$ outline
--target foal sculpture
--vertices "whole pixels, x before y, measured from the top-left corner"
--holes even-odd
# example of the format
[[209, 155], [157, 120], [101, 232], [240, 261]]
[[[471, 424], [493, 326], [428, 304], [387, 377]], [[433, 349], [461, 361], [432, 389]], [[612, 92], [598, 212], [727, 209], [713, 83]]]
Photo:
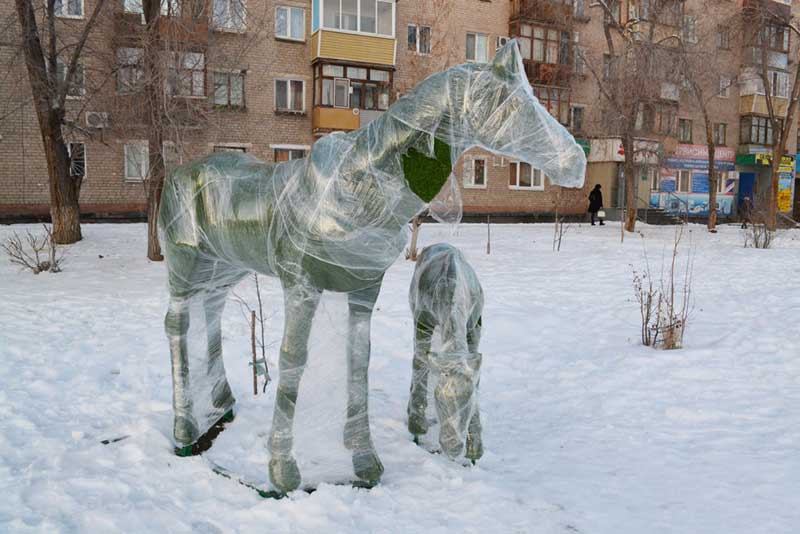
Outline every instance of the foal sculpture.
[[444, 453], [453, 460], [463, 455], [475, 463], [483, 454], [478, 398], [479, 376], [482, 356], [478, 351], [482, 326], [483, 292], [476, 273], [459, 250], [451, 245], [440, 243], [427, 247], [419, 254], [409, 292], [409, 301], [415, 328], [412, 382], [408, 407], [408, 428], [418, 442], [420, 436], [428, 432], [429, 426], [426, 414], [429, 386], [433, 388], [433, 398], [439, 425], [439, 443]]
[[[243, 153], [217, 153], [178, 168], [165, 183], [158, 223], [168, 272], [170, 305], [164, 321], [172, 358], [174, 436], [178, 446], [191, 446], [218, 421], [231, 413], [234, 401], [225, 373], [222, 357], [220, 320], [227, 295], [242, 278], [254, 271], [279, 278], [284, 292], [285, 324], [279, 359], [279, 375], [272, 426], [268, 440], [270, 481], [281, 492], [297, 489], [302, 479], [292, 452], [295, 405], [308, 351], [309, 330], [323, 291], [346, 293], [349, 312], [347, 344], [348, 394], [344, 444], [352, 453], [353, 472], [362, 481], [376, 484], [384, 470], [371, 441], [367, 402], [371, 315], [385, 272], [402, 251], [407, 239], [407, 223], [440, 192], [455, 162], [466, 149], [476, 146], [528, 163], [544, 171], [553, 183], [578, 188], [584, 181], [585, 156], [570, 134], [536, 101], [525, 75], [517, 44], [512, 42], [499, 51], [491, 64], [465, 64], [431, 76], [364, 128], [347, 134], [335, 133], [316, 141], [307, 158], [269, 165]], [[192, 323], [206, 325], [201, 340], [188, 334]]]

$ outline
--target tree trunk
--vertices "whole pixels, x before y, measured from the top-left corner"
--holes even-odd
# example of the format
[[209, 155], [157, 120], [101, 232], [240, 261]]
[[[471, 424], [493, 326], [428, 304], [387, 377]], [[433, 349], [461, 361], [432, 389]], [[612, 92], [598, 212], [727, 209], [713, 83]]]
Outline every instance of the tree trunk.
[[625, 157], [623, 169], [624, 169], [626, 208], [626, 217], [625, 230], [629, 232], [634, 232], [637, 217], [636, 184], [635, 175], [633, 139], [628, 134], [623, 137]]
[[707, 223], [708, 232], [716, 232], [717, 212], [716, 208], [717, 202], [717, 189], [718, 175], [715, 166], [715, 147], [712, 126], [709, 120], [706, 120], [706, 131], [708, 151], [709, 179], [709, 211]]
[[147, 24], [147, 40], [144, 53], [145, 90], [147, 105], [146, 112], [149, 124], [148, 133], [148, 150], [149, 156], [148, 173], [146, 178], [148, 239], [147, 244], [147, 257], [152, 261], [162, 261], [164, 258], [162, 254], [158, 237], [158, 217], [165, 174], [165, 167], [163, 155], [164, 137], [164, 122], [163, 118], [165, 93], [164, 78], [160, 62], [163, 54], [160, 38], [158, 21], [160, 14], [160, 2], [156, 0], [147, 0], [142, 4]]

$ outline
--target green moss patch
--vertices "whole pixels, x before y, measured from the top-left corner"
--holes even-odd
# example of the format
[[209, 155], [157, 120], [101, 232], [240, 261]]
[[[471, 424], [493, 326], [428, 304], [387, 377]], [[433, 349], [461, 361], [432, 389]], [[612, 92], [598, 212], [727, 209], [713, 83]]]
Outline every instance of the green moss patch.
[[434, 139], [434, 158], [430, 157], [412, 148], [403, 156], [403, 169], [405, 178], [411, 190], [421, 199], [425, 202], [430, 202], [439, 192], [452, 171], [450, 146], [438, 139]]

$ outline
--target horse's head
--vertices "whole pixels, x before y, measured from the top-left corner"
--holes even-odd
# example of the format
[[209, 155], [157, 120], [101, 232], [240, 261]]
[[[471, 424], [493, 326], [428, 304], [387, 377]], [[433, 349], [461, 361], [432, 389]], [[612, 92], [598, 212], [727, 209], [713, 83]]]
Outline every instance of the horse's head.
[[469, 143], [508, 157], [526, 162], [544, 172], [553, 184], [568, 187], [583, 187], [586, 166], [585, 154], [573, 137], [537, 100], [526, 77], [521, 55], [516, 41], [511, 41], [496, 53], [495, 60], [470, 71], [469, 82], [464, 89], [463, 104], [465, 125], [463, 142], [469, 149]]
[[[477, 389], [480, 369], [481, 357], [479, 353], [467, 355], [439, 353], [431, 355], [430, 363], [435, 370], [434, 396], [436, 411], [440, 423], [439, 436], [439, 443], [443, 451], [450, 459], [460, 458], [468, 445], [467, 438], [470, 421], [477, 407]], [[474, 451], [466, 450], [467, 456], [474, 455]]]

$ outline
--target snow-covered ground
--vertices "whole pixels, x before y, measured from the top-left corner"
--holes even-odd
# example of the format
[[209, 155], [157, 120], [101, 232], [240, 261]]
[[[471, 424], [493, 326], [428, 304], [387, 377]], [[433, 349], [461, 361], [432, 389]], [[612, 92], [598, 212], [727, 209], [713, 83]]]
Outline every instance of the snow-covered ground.
[[[399, 259], [386, 276], [373, 322], [370, 406], [374, 439], [386, 469], [382, 484], [369, 491], [329, 485], [279, 501], [260, 499], [253, 491], [213, 473], [202, 458], [178, 458], [172, 454], [170, 357], [162, 327], [166, 301], [164, 265], [145, 260], [145, 228], [141, 225], [84, 225], [85, 240], [68, 248], [64, 273], [33, 275], [0, 260], [0, 532], [391, 533], [446, 532], [654, 534], [659, 533], [779, 534], [800, 532], [800, 231], [785, 232], [772, 250], [744, 249], [739, 229], [724, 226], [716, 236], [690, 226], [694, 260], [694, 308], [683, 350], [657, 351], [639, 345], [638, 309], [631, 286], [631, 266], [642, 266], [642, 237], [630, 236], [620, 245], [618, 226], [570, 226], [560, 253], [551, 252], [552, 224], [492, 226], [492, 255], [485, 255], [485, 225], [462, 225], [455, 236], [445, 226], [423, 225], [422, 244], [446, 240], [461, 246], [481, 277], [486, 295], [481, 393], [486, 455], [475, 467], [463, 467], [413, 445], [404, 427], [411, 368], [412, 330], [406, 295], [414, 264]], [[238, 307], [229, 305], [224, 320], [226, 366], [237, 400], [238, 416], [206, 455], [256, 481], [266, 481], [265, 437], [269, 427], [275, 387], [254, 398], [247, 361], [250, 334]], [[651, 263], [657, 265], [674, 229], [641, 225]], [[276, 326], [282, 322], [278, 283], [268, 279], [263, 292]], [[0, 227], [0, 240], [24, 227]], [[106, 446], [99, 441], [125, 435], [132, 437]], [[267, 335], [274, 341], [281, 336], [275, 325]], [[253, 295], [247, 281], [238, 293]]]

